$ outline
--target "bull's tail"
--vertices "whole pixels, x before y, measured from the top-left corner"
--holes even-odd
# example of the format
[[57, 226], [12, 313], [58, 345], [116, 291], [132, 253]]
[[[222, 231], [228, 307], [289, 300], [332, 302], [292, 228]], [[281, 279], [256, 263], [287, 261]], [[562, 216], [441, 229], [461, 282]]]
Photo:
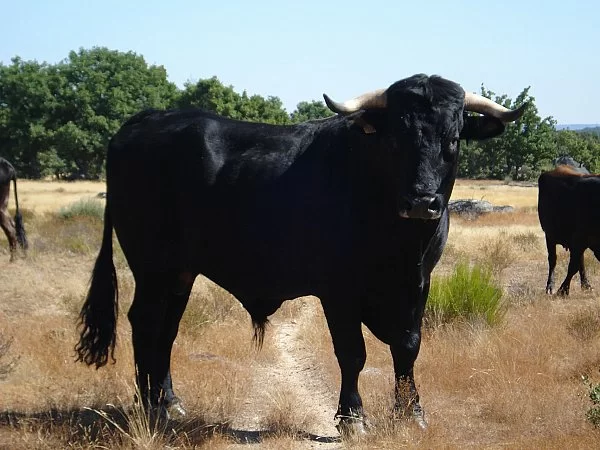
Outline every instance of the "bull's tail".
[[89, 290], [79, 316], [80, 338], [75, 348], [77, 355], [77, 361], [81, 361], [88, 365], [94, 365], [98, 368], [107, 364], [109, 358], [115, 363], [114, 353], [116, 341], [116, 330], [118, 307], [118, 291], [116, 271], [113, 263], [112, 230], [112, 224], [107, 201], [104, 216], [104, 228], [101, 248], [92, 273]]
[[266, 316], [256, 317], [252, 315], [252, 323], [254, 331], [253, 340], [257, 350], [260, 350], [263, 346], [265, 334], [265, 330], [269, 322]]
[[17, 184], [16, 175], [12, 178], [14, 190], [16, 208], [15, 219], [14, 217], [16, 231], [16, 235], [17, 241], [23, 250], [28, 249], [28, 242], [24, 226], [23, 219], [19, 207], [17, 189]]

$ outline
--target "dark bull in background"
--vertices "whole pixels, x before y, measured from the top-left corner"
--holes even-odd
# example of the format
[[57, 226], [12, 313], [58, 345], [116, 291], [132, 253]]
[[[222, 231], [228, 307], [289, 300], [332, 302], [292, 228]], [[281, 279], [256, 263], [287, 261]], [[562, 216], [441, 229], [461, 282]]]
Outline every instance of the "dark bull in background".
[[487, 139], [502, 134], [506, 123], [519, 119], [526, 106], [511, 111], [485, 98], [465, 92], [460, 85], [437, 76], [417, 75], [340, 104], [325, 96], [326, 104], [339, 115], [287, 127], [231, 120], [199, 110], [143, 111], [128, 120], [110, 142], [107, 158], [107, 195], [103, 241], [92, 275], [91, 286], [80, 314], [81, 334], [76, 350], [81, 361], [100, 368], [113, 358], [116, 334], [117, 280], [112, 258], [112, 231], [113, 227], [135, 278], [135, 296], [128, 315], [132, 328], [138, 387], [145, 405], [173, 415], [186, 413], [173, 389], [170, 364], [171, 350], [196, 275], [203, 274], [233, 294], [250, 313], [258, 342], [262, 341], [268, 318], [285, 300], [307, 295], [319, 296], [327, 320], [341, 374], [341, 387], [337, 415], [341, 430], [363, 431], [363, 408], [357, 382], [367, 356], [360, 324], [365, 324], [376, 337], [390, 346], [395, 372], [395, 412], [426, 426], [413, 376], [413, 366], [420, 347], [422, 318], [429, 289], [431, 271], [439, 260], [448, 235], [448, 203], [456, 176], [460, 139]]
[[[5, 159], [0, 156], [0, 226], [3, 230], [8, 240], [10, 251], [10, 262], [15, 260], [18, 243], [23, 250], [27, 249], [28, 245], [22, 217], [19, 208], [17, 189], [17, 182], [16, 171], [12, 165]], [[10, 193], [10, 182], [13, 181], [16, 210], [14, 220], [10, 216], [8, 212], [8, 205]]]
[[592, 250], [596, 258], [600, 260], [600, 176], [591, 174], [581, 165], [572, 164], [573, 159], [560, 161], [569, 163], [557, 166], [554, 170], [542, 173], [538, 180], [538, 213], [540, 224], [545, 234], [548, 256], [549, 269], [546, 290], [546, 294], [552, 294], [554, 290], [555, 276], [555, 269], [557, 261], [556, 246], [561, 245], [570, 252], [567, 275], [556, 293], [564, 296], [569, 295], [571, 279], [579, 271], [582, 290], [590, 290], [591, 286], [587, 277], [584, 260], [584, 252], [588, 247]]

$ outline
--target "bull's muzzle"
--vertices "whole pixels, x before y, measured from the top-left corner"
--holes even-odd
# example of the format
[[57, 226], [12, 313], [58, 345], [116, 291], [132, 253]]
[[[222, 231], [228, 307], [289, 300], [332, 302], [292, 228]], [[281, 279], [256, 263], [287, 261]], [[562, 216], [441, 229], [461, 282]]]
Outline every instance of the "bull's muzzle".
[[406, 196], [401, 202], [399, 210], [399, 214], [401, 218], [431, 220], [440, 218], [443, 210], [443, 202], [441, 196], [434, 195], [436, 196]]

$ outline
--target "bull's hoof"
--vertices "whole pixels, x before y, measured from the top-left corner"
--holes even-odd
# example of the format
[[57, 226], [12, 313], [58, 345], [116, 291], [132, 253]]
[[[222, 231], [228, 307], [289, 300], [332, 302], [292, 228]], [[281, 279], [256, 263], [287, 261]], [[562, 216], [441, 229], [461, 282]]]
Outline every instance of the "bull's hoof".
[[568, 296], [569, 294], [569, 288], [567, 288], [561, 287], [557, 292], [557, 296], [564, 297]]
[[336, 427], [343, 439], [354, 439], [366, 436], [365, 420], [361, 417], [355, 417], [339, 416], [340, 420]]
[[553, 287], [547, 287], [545, 291], [547, 295], [552, 295], [553, 293]]
[[405, 420], [414, 422], [418, 426], [423, 430], [427, 429], [428, 425], [425, 419], [425, 414], [423, 409], [419, 403], [415, 403], [406, 408], [396, 407], [393, 412], [394, 416]]
[[590, 283], [588, 282], [584, 282], [586, 283], [582, 283], [581, 286], [582, 290], [587, 291], [593, 291], [593, 289]]
[[166, 418], [169, 420], [184, 420], [187, 415], [187, 413], [181, 402], [177, 397], [165, 408]]
[[412, 418], [417, 425], [423, 430], [427, 429], [428, 425], [425, 419], [425, 414], [423, 409], [418, 403], [413, 409], [413, 411]]

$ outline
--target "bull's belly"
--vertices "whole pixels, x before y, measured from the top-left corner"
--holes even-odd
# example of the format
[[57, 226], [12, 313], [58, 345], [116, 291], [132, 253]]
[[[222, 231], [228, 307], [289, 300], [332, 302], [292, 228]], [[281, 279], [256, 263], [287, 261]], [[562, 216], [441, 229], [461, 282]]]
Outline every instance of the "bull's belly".
[[421, 319], [420, 315], [423, 308], [423, 291], [416, 286], [411, 284], [409, 280], [400, 281], [391, 279], [385, 288], [367, 290], [367, 294], [361, 299], [361, 319], [364, 325], [380, 340], [386, 344], [390, 345], [404, 338], [407, 332], [413, 331], [420, 326]]

